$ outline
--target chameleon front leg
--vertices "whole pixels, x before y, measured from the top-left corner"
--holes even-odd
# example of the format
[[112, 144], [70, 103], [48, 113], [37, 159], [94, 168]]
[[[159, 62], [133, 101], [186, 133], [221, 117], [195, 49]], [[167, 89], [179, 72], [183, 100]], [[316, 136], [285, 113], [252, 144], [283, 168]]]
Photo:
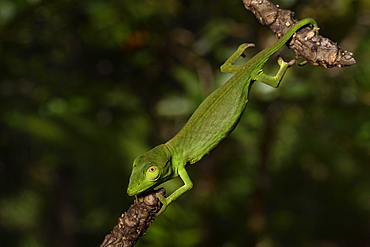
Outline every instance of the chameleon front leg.
[[276, 75], [272, 77], [265, 74], [264, 74], [262, 70], [259, 72], [256, 78], [256, 80], [276, 88], [278, 87], [287, 69], [295, 63], [295, 61], [294, 59], [287, 63], [279, 56], [278, 57], [278, 63], [280, 67]]
[[250, 47], [254, 47], [255, 45], [251, 43], [246, 44], [245, 42], [244, 44], [242, 44], [238, 47], [237, 51], [232, 54], [220, 68], [221, 70], [221, 72], [230, 73], [235, 73], [244, 65], [232, 65], [242, 56], [244, 57], [244, 50]]
[[158, 215], [164, 212], [170, 203], [171, 203], [193, 187], [193, 184], [186, 170], [184, 165], [181, 165], [178, 170], [178, 174], [184, 183], [184, 185], [179, 188], [170, 195], [171, 196], [165, 197], [157, 192], [157, 196], [162, 203], [163, 205], [159, 212], [156, 214]]

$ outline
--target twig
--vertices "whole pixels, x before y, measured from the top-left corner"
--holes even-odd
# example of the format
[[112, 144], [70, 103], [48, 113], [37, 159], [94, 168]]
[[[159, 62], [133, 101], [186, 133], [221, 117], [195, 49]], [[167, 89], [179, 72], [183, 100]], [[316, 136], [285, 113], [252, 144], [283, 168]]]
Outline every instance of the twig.
[[155, 193], [165, 194], [165, 189], [161, 189], [157, 191], [152, 191], [148, 194], [143, 195], [140, 197], [136, 198], [134, 202], [127, 211], [121, 215], [118, 220], [118, 224], [114, 227], [110, 234], [106, 235], [104, 240], [100, 247], [127, 247], [134, 246], [140, 237], [145, 235], [147, 228], [154, 222], [156, 214], [161, 208], [161, 203]]
[[[313, 65], [318, 66], [322, 66], [326, 68], [337, 67], [342, 67], [354, 65], [356, 62], [351, 52], [341, 50], [336, 43], [318, 34], [309, 28], [304, 28], [297, 32], [288, 46], [291, 49], [295, 51], [297, 58], [302, 58]], [[284, 35], [291, 26], [298, 21], [294, 17], [294, 11], [280, 9], [269, 0], [242, 0], [246, 9], [251, 11], [254, 14], [261, 24], [269, 26], [271, 30], [275, 33], [278, 38]]]

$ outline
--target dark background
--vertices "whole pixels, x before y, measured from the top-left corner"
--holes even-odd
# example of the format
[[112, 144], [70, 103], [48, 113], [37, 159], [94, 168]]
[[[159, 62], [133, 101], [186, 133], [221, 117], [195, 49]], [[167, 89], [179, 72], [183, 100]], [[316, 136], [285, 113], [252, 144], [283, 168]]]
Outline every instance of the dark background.
[[[117, 219], [134, 200], [125, 193], [133, 160], [154, 146], [170, 139], [183, 125], [202, 99], [232, 76], [219, 72], [219, 67], [243, 42], [253, 42], [257, 47], [248, 49], [248, 58], [276, 40], [269, 28], [259, 24], [254, 15], [245, 9], [241, 0], [144, 0], [140, 1], [122, 0], [99, 1], [95, 0], [0, 0], [0, 245], [26, 247], [49, 246], [98, 246], [116, 223]], [[276, 89], [256, 83], [252, 90], [247, 110], [236, 130], [211, 154], [188, 169], [195, 187], [170, 206], [164, 214], [158, 217], [136, 246], [242, 246], [273, 247], [277, 246], [370, 247], [370, 31], [370, 4], [368, 0], [301, 1], [280, 1], [274, 3], [296, 12], [297, 19], [312, 17], [318, 21], [321, 34], [338, 42], [343, 49], [355, 52], [357, 65], [347, 68], [326, 69], [309, 65], [289, 69], [280, 87]], [[266, 66], [266, 71], [274, 75], [278, 67], [275, 56]], [[169, 192], [181, 186], [179, 179], [165, 184]], [[280, 53], [287, 61], [295, 55], [286, 48]]]

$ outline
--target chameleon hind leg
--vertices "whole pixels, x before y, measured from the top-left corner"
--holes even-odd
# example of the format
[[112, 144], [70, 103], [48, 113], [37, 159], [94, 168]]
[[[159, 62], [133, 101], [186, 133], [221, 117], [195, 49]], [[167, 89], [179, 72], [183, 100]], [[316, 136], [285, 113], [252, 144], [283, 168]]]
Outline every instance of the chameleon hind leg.
[[285, 62], [279, 55], [278, 58], [278, 63], [280, 67], [276, 75], [274, 76], [269, 76], [263, 73], [262, 69], [258, 75], [257, 74], [256, 80], [276, 88], [278, 87], [287, 69], [295, 63], [295, 61], [294, 59], [289, 62]]
[[234, 64], [241, 56], [245, 57], [244, 52], [245, 50], [250, 47], [254, 47], [255, 45], [251, 43], [243, 43], [245, 44], [241, 44], [238, 48], [237, 51], [232, 54], [220, 68], [221, 70], [221, 72], [230, 73], [235, 73], [244, 65], [234, 65]]

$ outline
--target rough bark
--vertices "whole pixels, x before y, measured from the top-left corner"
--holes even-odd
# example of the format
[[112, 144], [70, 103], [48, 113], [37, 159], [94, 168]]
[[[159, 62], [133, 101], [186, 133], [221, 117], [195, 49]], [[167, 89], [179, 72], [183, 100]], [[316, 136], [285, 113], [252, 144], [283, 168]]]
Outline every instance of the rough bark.
[[[334, 42], [312, 31], [312, 28], [306, 27], [297, 32], [291, 41], [288, 45], [289, 48], [295, 51], [297, 58], [301, 58], [316, 66], [322, 66], [326, 68], [337, 67], [343, 67], [350, 66], [356, 63], [353, 53], [341, 50], [339, 46]], [[254, 14], [261, 24], [269, 26], [278, 38], [284, 35], [291, 26], [298, 21], [294, 16], [294, 11], [280, 9], [269, 0], [242, 0], [246, 9], [251, 11]]]
[[134, 204], [131, 205], [129, 209], [118, 218], [118, 223], [113, 229], [110, 234], [106, 235], [104, 240], [100, 247], [127, 247], [134, 246], [140, 237], [145, 235], [147, 228], [154, 222], [156, 214], [161, 208], [162, 204], [156, 195], [156, 193], [165, 194], [165, 189], [161, 189], [157, 191], [151, 191], [147, 194], [141, 196], [135, 199]]

